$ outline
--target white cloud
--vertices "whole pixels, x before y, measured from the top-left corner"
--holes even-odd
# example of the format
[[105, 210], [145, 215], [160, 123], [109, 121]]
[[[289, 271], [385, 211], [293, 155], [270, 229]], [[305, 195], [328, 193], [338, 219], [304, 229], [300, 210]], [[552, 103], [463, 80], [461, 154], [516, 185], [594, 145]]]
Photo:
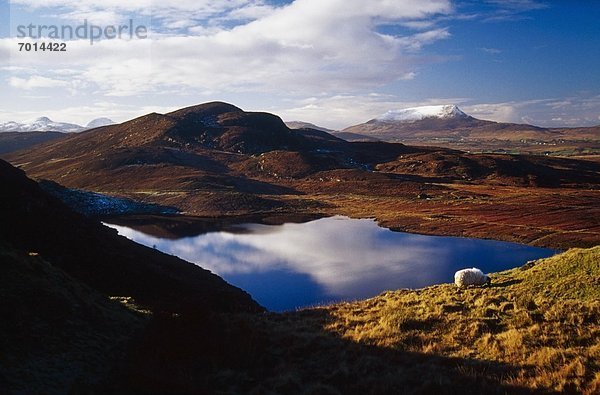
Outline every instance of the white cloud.
[[463, 111], [476, 118], [487, 120], [491, 120], [499, 122], [518, 122], [519, 120], [518, 110], [519, 104], [514, 102], [507, 103], [482, 103], [480, 104], [463, 106]]
[[16, 88], [24, 89], [28, 90], [40, 88], [49, 88], [68, 87], [70, 84], [66, 81], [55, 79], [49, 78], [42, 76], [35, 75], [28, 78], [24, 78], [12, 77], [8, 80], [10, 85]]
[[[97, 86], [97, 92], [109, 95], [132, 95], [169, 90], [214, 90], [236, 92], [245, 91], [305, 93], [318, 89], [334, 93], [349, 92], [382, 85], [400, 79], [414, 78], [418, 52], [423, 46], [448, 37], [448, 30], [435, 28], [404, 37], [384, 35], [377, 32], [377, 26], [384, 22], [412, 20], [453, 11], [446, 0], [409, 0], [404, 2], [348, 0], [317, 1], [313, 0], [298, 0], [286, 6], [277, 8], [265, 6], [259, 1], [175, 2], [167, 1], [152, 5], [152, 15], [164, 15], [164, 26], [172, 29], [193, 28], [194, 18], [172, 20], [169, 15], [174, 10], [178, 12], [194, 10], [196, 16], [222, 12], [232, 17], [245, 16], [253, 20], [234, 26], [192, 30], [198, 35], [165, 35], [158, 31], [152, 40], [105, 40], [89, 46], [85, 40], [69, 42], [68, 53], [52, 58], [44, 54], [11, 54], [12, 66], [30, 65], [66, 67], [80, 70], [79, 77]], [[76, 12], [93, 12], [98, 8], [91, 2], [83, 2], [50, 0], [43, 5], [71, 7]], [[116, 11], [141, 10], [148, 3], [137, 1], [124, 4], [113, 2]], [[40, 6], [36, 2], [21, 0], [16, 2], [33, 7]]]
[[600, 95], [583, 94], [562, 99], [551, 98], [497, 103], [487, 103], [472, 105], [466, 105], [462, 107], [465, 112], [477, 118], [502, 122], [526, 123], [544, 127], [561, 127], [594, 126], [598, 124], [596, 116], [600, 110]]
[[502, 53], [502, 50], [495, 48], [494, 48], [483, 47], [479, 49], [487, 53], [494, 55]]
[[[452, 103], [479, 118], [557, 126], [559, 122], [588, 124], [597, 124], [600, 101], [597, 97], [581, 94], [559, 100], [487, 102], [474, 104], [472, 100], [448, 98], [408, 101], [416, 95], [402, 97], [401, 87], [418, 84], [427, 73], [427, 65], [441, 61], [440, 53], [424, 53], [425, 46], [453, 37], [447, 24], [454, 20], [481, 19], [492, 14], [510, 17], [541, 8], [541, 2], [523, 0], [493, 1], [493, 9], [485, 15], [466, 15], [455, 13], [449, 0], [372, 0], [297, 0], [280, 7], [264, 0], [130, 0], [109, 0], [102, 2], [87, 0], [12, 0], [11, 6], [35, 11], [36, 18], [53, 15], [79, 22], [82, 17], [101, 23], [133, 16], [137, 23], [153, 23], [150, 38], [145, 40], [103, 40], [91, 46], [87, 40], [69, 40], [67, 53], [18, 53], [15, 39], [0, 39], [1, 105], [10, 114], [24, 113], [24, 99], [17, 103], [17, 99], [48, 97], [49, 92], [60, 100], [44, 104], [39, 100], [36, 108], [47, 114], [56, 114], [80, 123], [80, 110], [93, 111], [97, 101], [111, 101], [115, 107], [97, 108], [98, 115], [120, 119], [143, 114], [149, 103], [160, 104], [157, 108], [194, 104], [207, 100], [229, 100], [250, 110], [267, 110], [281, 115], [287, 120], [302, 120], [333, 128], [341, 128], [365, 121], [392, 109], [422, 105]], [[382, 34], [380, 26], [401, 25], [406, 28], [401, 35]], [[383, 87], [388, 88], [395, 81], [397, 96], [369, 95]], [[492, 47], [478, 49], [495, 55], [502, 50]]]

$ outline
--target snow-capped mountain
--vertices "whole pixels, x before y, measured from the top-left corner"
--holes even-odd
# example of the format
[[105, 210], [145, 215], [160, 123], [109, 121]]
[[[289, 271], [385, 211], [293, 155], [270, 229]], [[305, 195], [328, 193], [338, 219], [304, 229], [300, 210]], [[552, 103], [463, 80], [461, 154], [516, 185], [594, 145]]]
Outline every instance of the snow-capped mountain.
[[352, 133], [375, 138], [385, 141], [395, 142], [416, 143], [421, 144], [425, 142], [440, 144], [440, 141], [464, 141], [470, 139], [497, 139], [546, 138], [547, 129], [525, 124], [502, 123], [478, 119], [463, 112], [455, 105], [434, 105], [391, 110], [380, 116], [361, 124], [346, 128], [341, 132]]
[[465, 118], [470, 117], [462, 111], [455, 105], [434, 105], [430, 106], [424, 106], [401, 109], [387, 111], [386, 113], [376, 118], [377, 121], [392, 122], [410, 122], [419, 121], [428, 118], [440, 118], [444, 119], [453, 118]]
[[0, 122], [0, 132], [31, 132], [35, 131], [40, 132], [47, 132], [51, 131], [55, 132], [70, 133], [79, 132], [87, 129], [114, 124], [115, 122], [107, 118], [98, 118], [91, 121], [85, 127], [77, 124], [53, 121], [47, 117], [39, 117], [34, 120], [21, 123], [13, 121], [5, 122]]
[[96, 118], [88, 123], [85, 128], [88, 129], [115, 124], [116, 123], [112, 120], [108, 118]]
[[75, 124], [59, 122], [55, 122], [47, 117], [41, 117], [32, 121], [21, 123], [12, 121], [3, 123], [0, 123], [0, 132], [21, 132], [44, 131], [54, 131], [67, 133], [78, 132], [84, 129], [82, 126]]

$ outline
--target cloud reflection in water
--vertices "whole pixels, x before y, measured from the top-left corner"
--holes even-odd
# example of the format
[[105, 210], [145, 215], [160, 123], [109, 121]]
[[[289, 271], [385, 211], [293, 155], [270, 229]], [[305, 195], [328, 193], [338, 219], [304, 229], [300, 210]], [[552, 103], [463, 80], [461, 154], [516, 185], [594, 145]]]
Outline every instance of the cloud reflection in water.
[[110, 225], [122, 235], [144, 245], [153, 246], [164, 252], [197, 264], [216, 273], [231, 283], [246, 290], [260, 303], [271, 310], [285, 310], [297, 307], [343, 299], [349, 300], [374, 296], [385, 290], [403, 288], [416, 288], [443, 282], [452, 282], [454, 272], [460, 268], [476, 266], [487, 272], [502, 270], [520, 265], [528, 260], [552, 255], [555, 251], [511, 243], [474, 239], [418, 235], [391, 231], [380, 227], [371, 219], [353, 219], [337, 216], [300, 224], [290, 223], [278, 226], [254, 224], [243, 225], [247, 233], [216, 232], [173, 240], [157, 238], [123, 226]]

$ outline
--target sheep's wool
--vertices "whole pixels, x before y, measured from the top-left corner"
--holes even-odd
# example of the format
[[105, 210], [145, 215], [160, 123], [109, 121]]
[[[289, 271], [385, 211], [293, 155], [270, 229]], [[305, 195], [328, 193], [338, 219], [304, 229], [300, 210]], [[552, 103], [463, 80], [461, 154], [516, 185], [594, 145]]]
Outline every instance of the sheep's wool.
[[487, 282], [488, 278], [480, 269], [474, 268], [468, 269], [463, 269], [456, 272], [454, 277], [455, 283], [458, 287], [464, 287], [472, 285], [483, 285]]

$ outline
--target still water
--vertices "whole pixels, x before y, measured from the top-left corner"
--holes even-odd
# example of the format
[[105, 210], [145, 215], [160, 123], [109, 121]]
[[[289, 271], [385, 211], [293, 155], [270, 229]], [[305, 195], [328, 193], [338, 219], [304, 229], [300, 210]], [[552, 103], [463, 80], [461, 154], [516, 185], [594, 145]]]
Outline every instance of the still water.
[[378, 226], [374, 220], [336, 216], [303, 223], [288, 223], [280, 225], [247, 224], [238, 226], [239, 232], [220, 231], [176, 239], [164, 239], [151, 236], [127, 227], [107, 224], [129, 239], [197, 264], [219, 275], [230, 283], [247, 291], [258, 303], [273, 311], [283, 311], [313, 305], [372, 297], [386, 290], [402, 288], [417, 288], [434, 284], [452, 282], [455, 270], [475, 266], [486, 272], [494, 272], [519, 266], [530, 260], [553, 255], [557, 251], [519, 244], [479, 239], [419, 235], [392, 231]]

